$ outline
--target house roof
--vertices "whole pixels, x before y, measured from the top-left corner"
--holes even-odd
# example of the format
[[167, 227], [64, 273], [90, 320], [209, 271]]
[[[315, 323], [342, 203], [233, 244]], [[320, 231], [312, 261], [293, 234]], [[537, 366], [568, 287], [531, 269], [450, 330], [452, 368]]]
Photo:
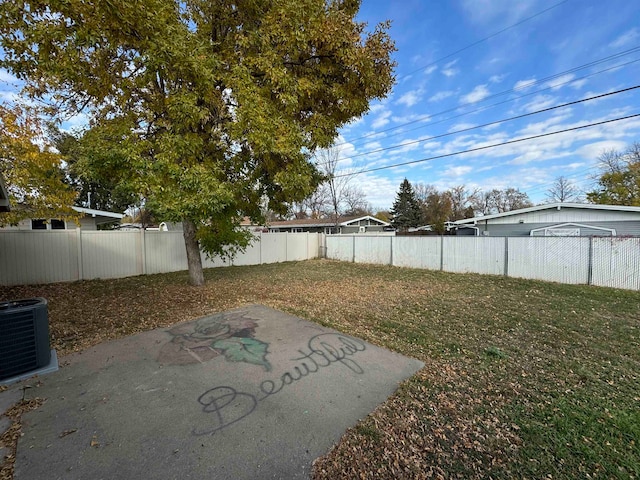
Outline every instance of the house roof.
[[120, 220], [125, 216], [119, 213], [104, 211], [81, 207], [72, 206], [72, 209], [77, 212], [93, 218], [95, 218], [96, 224], [112, 223]]
[[559, 210], [564, 209], [579, 209], [598, 210], [621, 211], [633, 212], [640, 213], [640, 207], [627, 206], [611, 205], [585, 204], [579, 203], [550, 203], [522, 209], [519, 209], [501, 213], [474, 217], [453, 222], [456, 225], [474, 224], [480, 221], [488, 220], [544, 210], [548, 210], [555, 209]]
[[0, 175], [0, 212], [7, 212], [11, 209], [9, 201], [8, 194], [2, 175]]
[[[336, 221], [330, 218], [311, 219], [298, 219], [283, 221], [276, 221], [268, 223], [270, 227], [306, 227], [310, 228], [315, 227], [326, 227], [335, 225]], [[390, 224], [373, 216], [365, 215], [367, 216], [353, 217], [340, 217], [337, 222], [339, 226], [348, 226], [363, 220], [370, 220], [382, 226], [387, 226]]]

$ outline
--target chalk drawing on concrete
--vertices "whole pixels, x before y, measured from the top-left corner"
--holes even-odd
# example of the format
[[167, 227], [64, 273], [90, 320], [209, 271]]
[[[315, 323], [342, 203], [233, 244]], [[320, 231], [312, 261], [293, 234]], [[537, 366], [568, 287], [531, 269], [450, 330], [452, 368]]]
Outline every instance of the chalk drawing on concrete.
[[258, 325], [255, 320], [245, 316], [244, 312], [233, 312], [216, 314], [201, 318], [199, 320], [178, 325], [166, 331], [172, 336], [171, 340], [162, 347], [158, 356], [158, 361], [162, 363], [183, 365], [199, 363], [203, 363], [221, 355], [228, 361], [235, 362], [242, 362], [261, 366], [267, 371], [271, 371], [271, 365], [266, 358], [268, 351], [269, 344], [255, 338], [255, 330]]
[[240, 421], [252, 414], [256, 409], [260, 402], [282, 391], [288, 386], [318, 373], [323, 369], [335, 365], [341, 365], [357, 375], [363, 374], [364, 370], [353, 357], [359, 353], [366, 350], [366, 344], [361, 340], [337, 333], [330, 332], [313, 336], [308, 341], [306, 348], [298, 349], [295, 356], [291, 358], [292, 362], [280, 376], [274, 379], [265, 379], [258, 386], [259, 391], [257, 395], [247, 392], [239, 391], [228, 385], [217, 386], [206, 391], [198, 397], [197, 401], [201, 406], [204, 413], [208, 415], [207, 426], [194, 428], [192, 432], [196, 436], [211, 435]]

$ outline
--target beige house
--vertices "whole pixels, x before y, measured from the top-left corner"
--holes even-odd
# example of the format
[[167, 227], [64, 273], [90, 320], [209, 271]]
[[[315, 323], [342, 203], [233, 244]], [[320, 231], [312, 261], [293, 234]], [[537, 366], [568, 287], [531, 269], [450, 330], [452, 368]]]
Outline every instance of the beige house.
[[260, 226], [252, 225], [248, 220], [242, 223], [242, 226], [256, 230], [275, 233], [283, 232], [298, 233], [306, 232], [332, 234], [385, 234], [394, 235], [394, 230], [389, 223], [372, 216], [368, 215], [357, 217], [341, 217], [336, 221], [330, 218], [312, 219], [314, 218], [289, 220], [283, 221], [274, 221], [265, 226]]

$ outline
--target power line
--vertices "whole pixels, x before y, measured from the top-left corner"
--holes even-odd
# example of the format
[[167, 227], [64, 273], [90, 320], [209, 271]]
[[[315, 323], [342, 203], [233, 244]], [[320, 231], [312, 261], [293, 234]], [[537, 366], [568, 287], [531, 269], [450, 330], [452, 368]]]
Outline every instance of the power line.
[[[517, 87], [490, 95], [477, 102], [467, 102], [451, 108], [432, 114], [398, 125], [364, 135], [335, 145], [336, 147], [374, 136], [401, 128], [405, 126], [425, 121], [433, 117], [461, 109], [463, 107], [487, 101], [487, 100], [528, 88], [535, 85], [544, 83], [560, 77], [604, 63], [617, 58], [631, 54], [640, 50], [640, 45], [630, 49], [622, 51], [582, 65], [577, 66], [565, 71], [557, 73], [547, 77], [520, 85]], [[533, 93], [526, 94], [519, 98], [533, 94], [553, 87], [563, 85], [561, 84], [551, 86]], [[626, 64], [616, 66], [609, 69], [617, 68]], [[578, 79], [573, 79], [568, 82], [580, 80]], [[606, 68], [604, 71], [610, 70]], [[510, 99], [509, 101], [516, 99]]]
[[640, 117], [640, 113], [631, 115], [594, 123], [584, 125], [561, 130], [502, 142], [494, 144], [446, 154], [405, 162], [385, 166], [362, 170], [361, 171], [336, 175], [335, 178], [359, 175], [363, 173], [369, 173], [396, 167], [426, 162], [434, 160], [488, 149], [530, 140], [578, 130], [633, 118]]
[[[455, 115], [433, 122], [400, 132], [385, 136], [385, 139], [410, 132], [439, 124], [475, 113], [481, 112], [500, 105], [553, 89], [557, 87], [585, 79], [605, 72], [618, 69], [640, 61], [640, 57], [625, 63], [619, 64], [579, 77], [547, 87], [533, 91], [523, 95], [505, 100], [489, 105], [484, 106]], [[399, 128], [407, 125], [405, 124], [396, 127]], [[345, 157], [349, 159], [353, 157]]]
[[[593, 165], [586, 169], [575, 172], [570, 173], [562, 176], [575, 182], [580, 182], [589, 178], [589, 175], [585, 175], [586, 173], [598, 168], [598, 165]], [[548, 190], [548, 187], [552, 187], [556, 182], [556, 179], [551, 182], [547, 182], [535, 184], [529, 188], [525, 189], [527, 194], [536, 193], [544, 193], [545, 190]]]
[[503, 29], [453, 52], [430, 63], [424, 66], [403, 75], [399, 79], [405, 78], [413, 74], [426, 69], [442, 61], [450, 58], [458, 54], [484, 42], [496, 36], [539, 16], [563, 4], [568, 2], [568, 0], [564, 0], [533, 15], [525, 18], [516, 23], [504, 28]]
[[[458, 134], [510, 121], [516, 120], [530, 116], [581, 103], [594, 100], [640, 88], [640, 84], [635, 86], [582, 99], [558, 105], [516, 116], [462, 129], [417, 140], [394, 145], [387, 147], [361, 153], [348, 157], [341, 158], [339, 161], [343, 161], [363, 156], [399, 148], [436, 139]], [[319, 166], [324, 163], [318, 163]]]

